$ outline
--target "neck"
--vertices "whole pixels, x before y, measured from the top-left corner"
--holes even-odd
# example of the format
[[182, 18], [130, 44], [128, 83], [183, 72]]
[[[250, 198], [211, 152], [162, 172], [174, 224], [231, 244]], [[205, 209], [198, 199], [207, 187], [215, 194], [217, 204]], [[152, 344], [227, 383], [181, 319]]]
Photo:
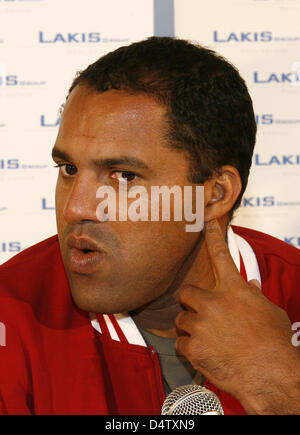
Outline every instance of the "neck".
[[[215, 280], [207, 249], [202, 237], [185, 261], [168, 290], [162, 294], [159, 298], [151, 302], [145, 306], [131, 313], [131, 315], [137, 326], [159, 336], [170, 338], [175, 338], [178, 336], [175, 325], [175, 319], [179, 312], [185, 308], [179, 303], [178, 296], [178, 292], [186, 277], [189, 271], [189, 278], [195, 278], [200, 288], [212, 288], [215, 284]], [[202, 266], [195, 277], [191, 276], [190, 270], [196, 256], [200, 256]]]

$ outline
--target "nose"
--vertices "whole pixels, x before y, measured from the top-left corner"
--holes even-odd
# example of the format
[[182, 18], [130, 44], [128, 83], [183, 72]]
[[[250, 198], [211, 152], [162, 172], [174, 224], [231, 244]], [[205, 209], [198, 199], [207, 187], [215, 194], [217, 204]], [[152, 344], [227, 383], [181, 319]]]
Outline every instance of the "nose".
[[82, 223], [86, 221], [93, 222], [99, 222], [96, 215], [97, 202], [96, 193], [97, 189], [99, 186], [92, 180], [86, 177], [77, 177], [73, 182], [68, 191], [65, 197], [65, 202], [63, 212], [64, 219], [70, 224]]

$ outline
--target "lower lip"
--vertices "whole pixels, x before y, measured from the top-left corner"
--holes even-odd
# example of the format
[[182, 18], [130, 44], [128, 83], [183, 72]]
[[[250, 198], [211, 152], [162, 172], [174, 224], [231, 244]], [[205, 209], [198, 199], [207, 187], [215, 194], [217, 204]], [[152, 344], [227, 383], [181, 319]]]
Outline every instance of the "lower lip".
[[71, 271], [78, 273], [87, 274], [94, 272], [98, 268], [101, 261], [102, 257], [101, 253], [97, 251], [93, 251], [85, 253], [81, 250], [76, 248], [71, 248], [70, 264], [69, 262]]

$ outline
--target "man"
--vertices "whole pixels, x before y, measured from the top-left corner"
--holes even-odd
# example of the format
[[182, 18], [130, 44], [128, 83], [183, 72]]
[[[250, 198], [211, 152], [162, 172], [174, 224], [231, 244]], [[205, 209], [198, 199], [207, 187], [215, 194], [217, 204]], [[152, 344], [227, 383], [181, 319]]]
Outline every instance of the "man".
[[[6, 346], [0, 347], [0, 385], [1, 409], [3, 413], [56, 414], [152, 414], [159, 413], [166, 393], [181, 383], [203, 383], [218, 394], [226, 413], [298, 413], [300, 409], [300, 349], [292, 345], [291, 323], [300, 319], [300, 296], [296, 286], [300, 276], [299, 250], [264, 234], [241, 228], [230, 228], [229, 223], [246, 187], [255, 140], [256, 127], [251, 100], [244, 82], [234, 67], [213, 52], [181, 40], [153, 37], [109, 53], [90, 66], [74, 80], [65, 105], [57, 139], [53, 149], [53, 157], [59, 170], [56, 193], [56, 209], [58, 234], [24, 251], [1, 267], [1, 287], [0, 319], [6, 330]], [[105, 186], [115, 191], [118, 202], [124, 185], [149, 192], [153, 186], [184, 187], [204, 186], [203, 206], [205, 231], [186, 232], [184, 220], [133, 220], [120, 218], [101, 220], [97, 213], [99, 188]], [[128, 210], [132, 205], [133, 197], [128, 199]]]

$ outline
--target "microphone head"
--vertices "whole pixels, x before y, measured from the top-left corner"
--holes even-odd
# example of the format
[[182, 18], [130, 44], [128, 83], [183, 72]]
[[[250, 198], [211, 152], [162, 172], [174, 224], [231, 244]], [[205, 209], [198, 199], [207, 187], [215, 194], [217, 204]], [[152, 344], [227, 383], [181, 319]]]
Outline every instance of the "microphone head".
[[190, 384], [192, 385], [187, 385], [181, 386], [172, 391], [167, 397], [164, 402], [161, 413], [163, 415], [224, 415], [224, 413], [220, 402], [217, 396], [209, 390], [201, 386]]

